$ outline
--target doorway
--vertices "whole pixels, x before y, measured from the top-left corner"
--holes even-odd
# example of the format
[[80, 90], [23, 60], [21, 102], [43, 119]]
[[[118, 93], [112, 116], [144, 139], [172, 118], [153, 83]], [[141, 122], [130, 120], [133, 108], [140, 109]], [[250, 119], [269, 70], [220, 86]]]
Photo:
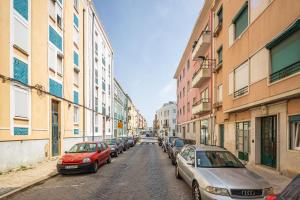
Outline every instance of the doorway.
[[277, 140], [277, 117], [275, 116], [267, 116], [269, 117], [265, 117], [261, 118], [261, 164], [264, 165], [274, 168], [276, 168], [276, 162], [277, 154], [276, 150]]
[[54, 157], [60, 155], [60, 135], [59, 118], [60, 118], [59, 111], [59, 102], [55, 101], [52, 101], [51, 105], [52, 121], [52, 140], [52, 146], [51, 144], [52, 150], [52, 157]]
[[224, 124], [220, 124], [219, 127], [220, 141], [220, 147], [224, 148]]
[[183, 139], [187, 138], [186, 137], [185, 127], [181, 128], [183, 129]]

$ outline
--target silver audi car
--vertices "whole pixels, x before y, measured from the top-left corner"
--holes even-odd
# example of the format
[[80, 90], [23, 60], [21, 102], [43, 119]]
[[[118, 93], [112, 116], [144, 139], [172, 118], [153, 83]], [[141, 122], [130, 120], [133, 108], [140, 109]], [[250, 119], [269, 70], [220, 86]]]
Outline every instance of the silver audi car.
[[200, 146], [188, 145], [183, 148], [181, 152], [177, 156], [177, 164], [175, 168], [175, 174], [177, 178], [183, 178], [192, 189], [193, 199], [196, 200], [235, 200], [256, 199], [263, 200], [265, 196], [273, 193], [273, 188], [260, 176], [250, 171], [230, 152], [222, 148], [214, 146]]

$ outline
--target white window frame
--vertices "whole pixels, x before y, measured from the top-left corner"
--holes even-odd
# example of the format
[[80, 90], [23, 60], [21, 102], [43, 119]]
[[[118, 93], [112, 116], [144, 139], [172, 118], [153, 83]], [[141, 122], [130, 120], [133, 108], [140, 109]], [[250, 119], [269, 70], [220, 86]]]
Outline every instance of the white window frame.
[[[13, 11], [13, 18], [12, 16], [13, 23], [12, 21], [13, 26], [11, 27], [13, 27], [12, 32], [13, 30], [13, 44], [17, 46], [19, 48], [23, 50], [24, 52], [29, 53], [30, 51], [30, 37], [29, 37], [31, 33], [30, 34], [30, 29], [29, 22], [31, 19], [30, 11], [31, 12], [30, 6], [30, 2], [29, 0], [28, 17], [28, 21], [26, 21], [14, 8]], [[22, 48], [22, 47], [15, 43], [15, 39], [14, 30], [15, 29], [14, 20], [16, 20], [23, 25], [27, 30], [27, 45], [26, 43], [27, 49]]]
[[[300, 138], [300, 130], [298, 130], [298, 135], [296, 135], [296, 139], [293, 137], [292, 138], [291, 131], [292, 131], [291, 128], [291, 123], [293, 123], [288, 120], [288, 128], [289, 126], [288, 131], [288, 139], [289, 137], [288, 144], [289, 150], [294, 151], [300, 151], [300, 146], [291, 147], [290, 141], [291, 142], [295, 143], [295, 140], [298, 139], [299, 136]], [[300, 121], [298, 124], [298, 129], [300, 129]], [[290, 140], [294, 139], [293, 140], [293, 141]]]
[[[79, 72], [78, 72], [74, 70], [74, 82], [73, 83], [74, 83], [74, 85], [79, 86], [79, 83], [80, 83]], [[77, 76], [77, 79], [76, 79], [76, 76]], [[77, 81], [76, 81], [77, 80]]]
[[[73, 123], [77, 125], [78, 124], [80, 123], [80, 108], [79, 107], [74, 105], [73, 112]], [[77, 112], [74, 111], [77, 110]]]
[[[13, 108], [12, 112], [13, 114], [13, 118], [20, 119], [24, 119], [29, 120], [31, 115], [31, 97], [30, 93], [28, 89], [17, 84], [14, 84], [12, 87], [13, 94], [12, 95], [12, 102], [13, 102], [12, 104]], [[16, 98], [15, 97], [16, 92], [15, 94], [16, 89], [18, 92], [22, 92], [27, 95], [27, 116], [17, 116], [16, 113], [16, 109], [15, 105], [17, 102]]]

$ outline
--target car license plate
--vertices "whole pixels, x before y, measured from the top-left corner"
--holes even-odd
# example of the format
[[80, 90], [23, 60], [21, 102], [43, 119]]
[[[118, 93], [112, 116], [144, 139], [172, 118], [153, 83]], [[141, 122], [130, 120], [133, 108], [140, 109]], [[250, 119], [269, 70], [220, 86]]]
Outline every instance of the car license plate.
[[65, 166], [65, 169], [75, 169], [79, 167], [76, 165], [68, 165], [70, 166]]

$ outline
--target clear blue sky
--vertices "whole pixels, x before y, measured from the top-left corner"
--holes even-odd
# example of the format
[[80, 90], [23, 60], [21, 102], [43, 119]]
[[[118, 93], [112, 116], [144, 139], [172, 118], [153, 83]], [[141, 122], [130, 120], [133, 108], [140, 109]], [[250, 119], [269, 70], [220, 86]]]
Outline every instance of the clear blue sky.
[[146, 118], [149, 126], [152, 126], [155, 111], [160, 108], [162, 104], [171, 100], [176, 100], [176, 83], [173, 76], [192, 30], [203, 3], [203, 0], [94, 0], [95, 6], [107, 33], [110, 39], [115, 53], [114, 64], [115, 76], [122, 86], [132, 99], [136, 106]]

